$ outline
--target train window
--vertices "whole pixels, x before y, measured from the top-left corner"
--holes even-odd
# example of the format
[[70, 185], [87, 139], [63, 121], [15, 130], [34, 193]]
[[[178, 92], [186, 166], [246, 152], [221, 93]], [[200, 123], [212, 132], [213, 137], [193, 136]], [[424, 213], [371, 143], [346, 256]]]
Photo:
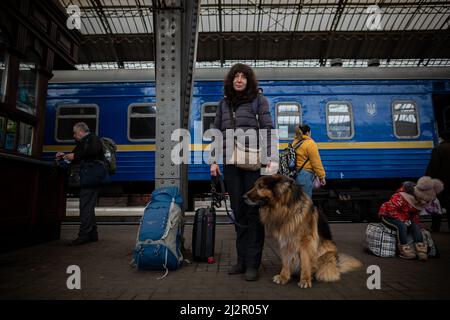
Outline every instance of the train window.
[[327, 125], [327, 133], [329, 138], [334, 139], [350, 139], [354, 136], [353, 122], [353, 118], [352, 107], [350, 103], [346, 102], [329, 102], [326, 109]]
[[414, 138], [419, 136], [418, 118], [418, 114], [417, 107], [414, 102], [410, 101], [395, 101], [392, 106], [392, 112], [394, 129], [394, 133], [396, 137], [401, 138]]
[[97, 104], [73, 104], [69, 105], [61, 105], [57, 107], [56, 115], [55, 140], [59, 142], [74, 142], [73, 133], [73, 126], [78, 122], [85, 122], [88, 126], [92, 132], [98, 133], [98, 115], [99, 111]]
[[277, 128], [279, 131], [279, 137], [282, 139], [289, 139], [294, 137], [296, 128], [301, 122], [301, 105], [295, 102], [284, 102], [276, 104], [276, 118]]
[[216, 113], [218, 103], [207, 103], [209, 104], [204, 104], [202, 107], [202, 131], [203, 135], [208, 129], [214, 128], [214, 124]]
[[128, 111], [128, 139], [131, 141], [149, 141], [155, 139], [156, 125], [156, 105], [148, 103], [142, 103], [138, 104], [130, 104]]

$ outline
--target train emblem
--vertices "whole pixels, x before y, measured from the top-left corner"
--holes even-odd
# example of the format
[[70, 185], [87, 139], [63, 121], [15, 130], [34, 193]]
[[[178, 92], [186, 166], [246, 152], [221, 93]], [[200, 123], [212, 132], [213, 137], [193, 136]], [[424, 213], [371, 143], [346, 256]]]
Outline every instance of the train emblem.
[[370, 102], [366, 104], [366, 110], [368, 115], [373, 117], [374, 116], [378, 113], [377, 112], [376, 104], [372, 102]]

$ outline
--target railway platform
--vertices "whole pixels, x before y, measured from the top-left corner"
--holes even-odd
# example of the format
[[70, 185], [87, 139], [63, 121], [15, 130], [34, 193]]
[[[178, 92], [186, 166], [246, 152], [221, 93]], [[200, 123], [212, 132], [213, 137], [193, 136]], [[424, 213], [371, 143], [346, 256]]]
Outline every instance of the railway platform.
[[[63, 225], [60, 240], [7, 252], [0, 255], [0, 299], [67, 300], [79, 299], [96, 300], [193, 300], [352, 300], [356, 299], [373, 300], [381, 300], [450, 299], [450, 234], [445, 223], [440, 233], [433, 233], [433, 237], [441, 253], [441, 257], [424, 262], [403, 260], [399, 258], [379, 258], [363, 251], [364, 233], [367, 223], [332, 223], [331, 227], [335, 241], [340, 251], [355, 256], [363, 262], [363, 268], [344, 275], [340, 281], [333, 283], [314, 282], [312, 289], [301, 289], [297, 286], [298, 278], [283, 286], [274, 284], [271, 277], [279, 272], [281, 264], [276, 242], [267, 237], [263, 254], [260, 278], [257, 282], [246, 282], [241, 275], [228, 276], [227, 271], [235, 259], [234, 234], [233, 225], [218, 225], [216, 231], [215, 263], [211, 264], [191, 262], [184, 265], [181, 269], [169, 272], [165, 278], [158, 280], [164, 273], [163, 271], [139, 271], [130, 266], [138, 225], [99, 225], [99, 242], [73, 247], [66, 246], [76, 236], [78, 225]], [[69, 276], [66, 269], [72, 265], [79, 266], [81, 273], [81, 289], [68, 289], [66, 282]], [[369, 266], [378, 266], [380, 271], [381, 289], [369, 289], [367, 285], [368, 279], [372, 274], [368, 270]], [[185, 225], [185, 248], [190, 251], [192, 226]]]

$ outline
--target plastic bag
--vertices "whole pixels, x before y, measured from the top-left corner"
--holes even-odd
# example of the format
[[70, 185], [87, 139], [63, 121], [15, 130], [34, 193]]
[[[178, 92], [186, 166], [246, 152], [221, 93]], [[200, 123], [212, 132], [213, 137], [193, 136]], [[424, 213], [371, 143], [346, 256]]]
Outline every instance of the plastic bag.
[[322, 185], [320, 180], [318, 176], [315, 176], [313, 182], [313, 189], [319, 189]]

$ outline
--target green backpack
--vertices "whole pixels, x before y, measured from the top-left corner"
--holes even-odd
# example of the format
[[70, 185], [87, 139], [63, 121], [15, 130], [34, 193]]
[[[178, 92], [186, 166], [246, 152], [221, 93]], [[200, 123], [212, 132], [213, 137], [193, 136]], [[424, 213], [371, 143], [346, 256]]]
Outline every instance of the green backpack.
[[107, 164], [109, 174], [114, 174], [116, 170], [116, 156], [117, 146], [115, 142], [111, 139], [106, 137], [102, 137], [101, 139], [103, 146], [105, 160]]

